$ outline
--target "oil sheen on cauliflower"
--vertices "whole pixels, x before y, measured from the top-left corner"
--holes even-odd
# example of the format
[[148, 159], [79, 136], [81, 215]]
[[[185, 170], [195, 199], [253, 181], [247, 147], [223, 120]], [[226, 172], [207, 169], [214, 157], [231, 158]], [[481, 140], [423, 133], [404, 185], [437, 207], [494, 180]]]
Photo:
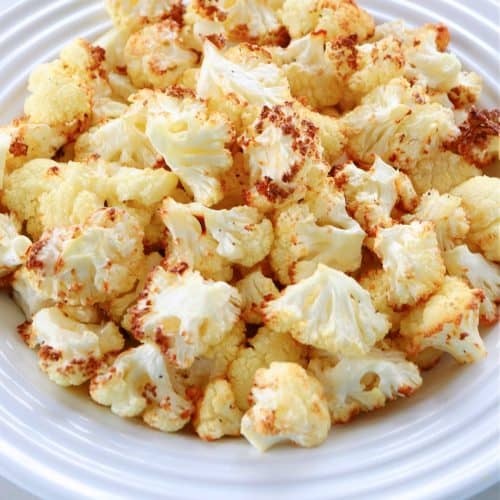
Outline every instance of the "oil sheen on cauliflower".
[[12, 273], [16, 268], [23, 264], [25, 255], [31, 242], [27, 237], [19, 234], [13, 218], [8, 215], [0, 213], [0, 278]]
[[440, 251], [434, 226], [431, 222], [424, 222], [414, 221], [407, 225], [397, 224], [391, 227], [378, 229], [373, 248], [382, 261], [384, 270], [388, 274], [389, 280], [388, 296], [390, 305], [396, 310], [415, 305], [429, 297], [441, 285], [445, 272], [444, 264]]
[[283, 204], [299, 200], [310, 189], [317, 186], [323, 181], [328, 168], [322, 161], [322, 148], [317, 127], [311, 122], [300, 117], [295, 111], [292, 103], [272, 107], [264, 106], [259, 117], [241, 139], [244, 157], [249, 169], [251, 187], [247, 193], [247, 203], [266, 213]]
[[500, 263], [500, 179], [496, 177], [480, 176], [469, 179], [452, 190], [452, 194], [461, 198], [464, 209], [470, 221], [470, 230], [467, 236], [467, 243], [480, 250], [486, 258]]
[[374, 349], [363, 357], [344, 357], [338, 360], [334, 358], [317, 358], [310, 361], [308, 369], [319, 381], [323, 386], [331, 415], [332, 423], [346, 423], [359, 413], [373, 410], [385, 406], [387, 401], [401, 397], [409, 397], [422, 383], [418, 368], [413, 363], [406, 361], [403, 354], [397, 351], [382, 351], [378, 349]]
[[480, 320], [488, 324], [493, 324], [498, 320], [499, 316], [497, 303], [500, 302], [500, 266], [485, 259], [481, 254], [471, 252], [466, 245], [459, 245], [443, 253], [444, 260], [448, 274], [466, 279], [471, 287], [481, 289], [486, 296], [480, 306]]
[[299, 343], [287, 332], [276, 332], [265, 327], [261, 327], [255, 336], [248, 340], [248, 345], [240, 348], [235, 359], [229, 364], [227, 375], [232, 387], [238, 407], [243, 410], [247, 410], [249, 406], [248, 399], [256, 370], [260, 368], [266, 368], [273, 362], [288, 362], [297, 363], [303, 366], [306, 365], [307, 348]]
[[377, 157], [369, 170], [364, 170], [355, 166], [352, 162], [345, 164], [335, 175], [335, 181], [345, 194], [348, 209], [363, 228], [370, 235], [374, 235], [378, 227], [390, 227], [393, 223], [392, 212], [398, 201], [407, 212], [414, 209], [418, 202], [418, 198], [408, 177], [403, 173], [393, 168]]
[[209, 114], [205, 101], [197, 99], [189, 90], [175, 87], [164, 93], [142, 94], [148, 101], [149, 110], [146, 131], [146, 135], [170, 168], [180, 179], [187, 191], [192, 194], [195, 200], [208, 206], [213, 205], [223, 198], [220, 179], [232, 165], [232, 156], [227, 147], [234, 139], [234, 129], [225, 115], [217, 112]]
[[119, 331], [118, 327], [112, 322], [97, 324], [86, 324], [75, 320], [66, 315], [57, 307], [43, 308], [33, 316], [31, 324], [25, 328], [23, 324], [20, 329], [25, 336], [25, 340], [32, 349], [38, 347], [39, 366], [49, 377], [54, 382], [61, 386], [80, 385], [95, 376], [109, 365], [124, 346], [124, 340]]
[[319, 263], [315, 273], [296, 284], [288, 286], [279, 298], [268, 302], [265, 308], [266, 325], [277, 331], [290, 332], [295, 339], [304, 344], [326, 350], [334, 354], [349, 355], [362, 355], [368, 352], [373, 345], [387, 334], [390, 325], [384, 315], [376, 312], [368, 292], [364, 289], [352, 278], [341, 272]]
[[448, 250], [464, 241], [469, 230], [469, 221], [463, 208], [459, 197], [449, 194], [440, 195], [436, 190], [430, 190], [423, 194], [418, 205], [413, 213], [403, 216], [402, 222], [409, 223], [415, 220], [426, 221], [430, 221], [434, 223], [437, 238], [439, 246], [442, 251]]
[[57, 301], [71, 305], [91, 305], [108, 300], [131, 290], [136, 280], [136, 270], [144, 260], [142, 243], [143, 232], [135, 219], [122, 210], [114, 208], [98, 210], [86, 220], [84, 224], [59, 228], [44, 233], [41, 239], [31, 246], [27, 258], [27, 268], [32, 272], [39, 287], [51, 298]]
[[207, 281], [196, 271], [190, 270], [185, 262], [167, 270], [161, 266], [156, 267], [149, 276], [145, 287], [138, 302], [131, 310], [133, 334], [138, 340], [155, 342], [172, 363], [181, 368], [190, 368], [196, 357], [204, 355], [210, 348], [222, 341], [239, 319], [241, 299], [236, 289], [224, 282]]
[[484, 297], [484, 293], [479, 289], [472, 289], [463, 281], [459, 278], [446, 276], [441, 287], [424, 303], [412, 309], [401, 321], [400, 333], [410, 341], [410, 352], [417, 353], [429, 347], [448, 352], [460, 363], [472, 363], [481, 359], [486, 356], [486, 350], [478, 330], [480, 304]]
[[237, 407], [231, 386], [227, 380], [221, 379], [217, 379], [210, 382], [207, 386], [201, 399], [197, 402], [197, 406], [193, 421], [194, 427], [199, 437], [206, 441], [212, 441], [220, 438], [226, 435], [231, 436], [239, 436], [241, 420], [243, 414], [241, 410]]
[[250, 397], [251, 403], [250, 409], [244, 414], [241, 424], [241, 433], [251, 444], [260, 450], [264, 451], [280, 442], [291, 441], [303, 447], [312, 447], [321, 444], [326, 438], [330, 429], [331, 425], [327, 402], [321, 384], [298, 364], [281, 362], [272, 362], [269, 368], [262, 368], [256, 371]]
[[302, 201], [285, 208], [275, 214], [275, 238], [270, 257], [272, 267], [282, 284], [296, 283], [312, 274], [321, 263], [345, 272], [357, 271], [361, 263], [361, 250], [365, 234], [357, 222], [346, 213], [344, 194], [337, 189], [333, 178], [326, 178], [319, 190], [309, 192]]
[[273, 238], [272, 224], [254, 208], [245, 206], [235, 207], [228, 210], [215, 210], [207, 208], [198, 203], [182, 204], [168, 198], [163, 203], [161, 211], [161, 217], [168, 230], [169, 263], [185, 262], [194, 269], [198, 270], [208, 278], [228, 280], [232, 277], [231, 264], [239, 264], [243, 266], [251, 267], [266, 257], [270, 250]]
[[165, 432], [174, 432], [182, 428], [190, 419], [193, 409], [192, 403], [182, 395], [175, 392], [170, 379], [167, 362], [158, 347], [153, 344], [147, 343], [120, 353], [109, 370], [92, 379], [90, 387], [90, 394], [93, 400], [105, 406], [110, 406], [112, 412], [122, 417], [133, 417], [142, 415], [143, 420], [152, 427]]

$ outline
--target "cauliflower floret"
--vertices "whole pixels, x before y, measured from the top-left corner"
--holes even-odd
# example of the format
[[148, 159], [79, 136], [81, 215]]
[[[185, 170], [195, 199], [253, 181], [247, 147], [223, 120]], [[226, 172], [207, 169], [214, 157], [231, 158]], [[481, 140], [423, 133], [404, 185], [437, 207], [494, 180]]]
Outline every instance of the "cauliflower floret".
[[181, 368], [187, 368], [192, 365], [196, 357], [205, 355], [209, 348], [221, 342], [225, 335], [229, 333], [238, 320], [241, 300], [236, 289], [225, 283], [204, 280], [198, 272], [188, 269], [187, 264], [181, 264], [168, 270], [158, 265], [150, 274], [147, 282], [138, 302], [131, 310], [131, 321], [134, 335], [138, 340], [155, 342], [173, 364]]
[[457, 137], [452, 139], [447, 145], [450, 150], [460, 155], [468, 162], [482, 169], [500, 158], [500, 109], [484, 110], [479, 110], [472, 108], [469, 112], [467, 118], [459, 127], [460, 133]]
[[194, 196], [194, 200], [209, 206], [214, 204], [222, 199], [221, 178], [232, 165], [232, 155], [227, 147], [234, 139], [234, 129], [226, 116], [220, 113], [209, 113], [205, 102], [195, 98], [190, 90], [173, 87], [165, 93], [141, 93], [148, 102], [149, 110], [146, 131], [147, 136], [156, 149], [161, 154], [172, 171], [177, 174], [187, 191]]
[[298, 343], [288, 332], [275, 332], [265, 327], [261, 327], [255, 336], [249, 340], [247, 347], [241, 347], [235, 359], [230, 363], [227, 375], [232, 387], [238, 407], [244, 411], [249, 408], [248, 398], [252, 385], [255, 372], [260, 368], [267, 368], [272, 362], [279, 361], [293, 362], [305, 366], [306, 362], [307, 348]]
[[174, 391], [167, 366], [167, 361], [156, 345], [147, 343], [121, 353], [108, 371], [92, 379], [90, 387], [90, 396], [97, 402], [106, 406], [110, 406], [113, 413], [123, 417], [132, 417], [142, 415], [143, 420], [150, 426], [166, 432], [174, 432], [182, 428], [188, 422], [193, 411], [193, 404], [184, 397]]
[[429, 347], [448, 352], [460, 363], [471, 363], [477, 361], [486, 356], [486, 350], [478, 330], [480, 304], [484, 297], [483, 291], [477, 289], [471, 289], [459, 278], [446, 276], [444, 280], [442, 286], [424, 303], [413, 308], [401, 321], [400, 334], [408, 339], [410, 344], [409, 352], [415, 354]]
[[182, 38], [179, 25], [170, 18], [157, 24], [147, 25], [129, 38], [124, 50], [124, 56], [128, 74], [133, 84], [139, 88], [147, 87], [158, 88], [165, 88], [176, 83], [185, 71], [198, 63], [199, 56], [195, 51], [187, 48]]
[[467, 72], [461, 71], [458, 77], [454, 87], [448, 91], [448, 97], [456, 109], [468, 108], [478, 100], [482, 90], [482, 78], [477, 74], [473, 72]]
[[23, 312], [28, 320], [32, 318], [37, 311], [55, 305], [55, 301], [39, 287], [36, 277], [33, 272], [29, 271], [25, 266], [23, 266], [14, 273], [12, 283], [11, 282], [13, 299]]
[[423, 194], [418, 205], [413, 214], [407, 214], [401, 219], [405, 223], [410, 223], [415, 220], [426, 221], [430, 221], [434, 223], [437, 239], [439, 246], [442, 251], [448, 250], [463, 242], [469, 230], [469, 223], [459, 197], [448, 194], [441, 195], [435, 190], [430, 190]]
[[222, 55], [211, 42], [205, 41], [203, 48], [204, 56], [199, 75], [196, 88], [196, 94], [203, 98], [207, 99], [210, 107], [225, 112], [237, 126], [241, 120], [243, 114], [251, 112], [250, 108], [257, 108], [276, 105], [291, 99], [289, 84], [284, 71], [271, 62], [271, 56], [261, 51], [257, 53], [251, 48], [239, 47], [241, 52], [234, 52], [231, 61], [226, 54]]
[[18, 267], [23, 264], [24, 259], [26, 252], [31, 244], [30, 239], [19, 234], [13, 219], [8, 215], [0, 213], [0, 278], [1, 278], [13, 272]]
[[500, 179], [495, 177], [482, 176], [478, 176], [470, 179], [457, 186], [452, 190], [452, 194], [462, 198], [462, 204], [470, 221], [470, 230], [467, 237], [467, 242], [472, 244], [475, 248], [479, 248], [486, 258], [490, 260], [500, 262]]
[[398, 332], [402, 316], [402, 313], [395, 311], [389, 304], [388, 292], [390, 287], [390, 278], [389, 273], [380, 268], [371, 269], [361, 275], [359, 279], [360, 285], [368, 291], [376, 311], [385, 315], [391, 324], [391, 332]]
[[466, 279], [471, 287], [480, 289], [485, 293], [485, 298], [480, 307], [480, 319], [486, 323], [495, 323], [498, 319], [499, 315], [497, 305], [500, 300], [500, 266], [490, 262], [484, 258], [481, 254], [471, 252], [466, 245], [460, 245], [443, 253], [444, 260], [448, 274]]
[[294, 338], [304, 344], [326, 350], [334, 354], [351, 355], [361, 355], [369, 351], [372, 346], [386, 335], [391, 326], [383, 314], [377, 313], [371, 301], [370, 294], [352, 278], [341, 272], [320, 263], [313, 275], [293, 285], [287, 287], [279, 298], [268, 302], [264, 309], [266, 325], [276, 331], [289, 331]]
[[292, 102], [284, 105], [271, 107], [264, 106], [258, 119], [240, 140], [242, 145], [245, 161], [249, 167], [251, 189], [246, 193], [247, 203], [262, 211], [266, 212], [286, 203], [299, 200], [308, 190], [321, 184], [329, 167], [322, 160], [322, 148], [317, 128], [309, 121], [300, 117], [295, 111]]
[[291, 441], [301, 446], [312, 447], [321, 444], [327, 437], [331, 424], [328, 407], [321, 384], [301, 367], [294, 363], [273, 362], [270, 367], [257, 370], [251, 392], [251, 408], [244, 414], [241, 424], [241, 434], [253, 445], [263, 452], [275, 444], [286, 441]]
[[164, 200], [160, 214], [169, 233], [168, 238], [169, 253], [167, 261], [171, 264], [184, 262], [208, 277], [215, 279], [230, 280], [232, 275], [231, 264], [238, 264], [249, 267], [265, 258], [271, 247], [273, 236], [272, 225], [270, 221], [262, 216], [256, 209], [244, 206], [233, 208], [229, 210], [215, 210], [209, 209], [198, 203], [185, 204], [177, 203], [172, 199], [168, 198]]
[[449, 151], [441, 151], [428, 158], [425, 157], [419, 160], [414, 168], [408, 174], [417, 193], [422, 194], [431, 189], [435, 189], [440, 193], [446, 193], [456, 186], [470, 178], [482, 174], [481, 170], [469, 163], [462, 157]]
[[219, 439], [225, 435], [234, 436], [240, 436], [240, 426], [242, 415], [241, 410], [236, 406], [234, 397], [231, 386], [227, 380], [221, 379], [210, 381], [205, 390], [203, 396], [197, 403], [197, 406], [193, 421], [194, 427], [199, 437], [206, 441], [211, 441]]
[[124, 211], [116, 208], [109, 208], [96, 211], [84, 224], [55, 229], [44, 234], [42, 238], [29, 248], [26, 268], [32, 272], [39, 287], [52, 299], [71, 305], [91, 305], [108, 300], [131, 290], [135, 283], [137, 271], [144, 259], [142, 243], [143, 233], [137, 222]]
[[373, 35], [375, 27], [374, 19], [364, 10], [358, 7], [353, 0], [285, 0], [280, 11], [282, 21], [293, 38], [297, 38], [312, 32], [325, 31], [328, 39], [338, 36], [355, 36], [360, 43]]
[[180, 23], [182, 22], [183, 8], [182, 1], [178, 0], [106, 0], [106, 8], [115, 27], [127, 30], [128, 32], [135, 31], [145, 24], [153, 23], [161, 21], [167, 18], [171, 18]]
[[307, 194], [303, 201], [277, 212], [275, 223], [275, 239], [271, 254], [271, 265], [282, 284], [295, 283], [311, 275], [321, 263], [346, 272], [352, 272], [359, 268], [361, 263], [361, 250], [365, 234], [357, 222], [346, 213], [344, 194], [336, 188], [333, 178], [327, 178], [318, 192], [313, 191]]
[[413, 87], [404, 78], [392, 79], [388, 84], [377, 87], [362, 99], [361, 104], [342, 118], [349, 142], [347, 148], [349, 155], [356, 160], [363, 163], [372, 163], [375, 155], [405, 171], [410, 171], [415, 168], [417, 161], [438, 152], [445, 141], [457, 135], [459, 131], [455, 124], [453, 111], [437, 103], [429, 103], [423, 88], [417, 85]]
[[26, 328], [20, 328], [28, 345], [32, 348], [39, 347], [38, 354], [40, 367], [49, 377], [55, 383], [63, 386], [80, 385], [93, 377], [109, 365], [124, 345], [124, 340], [119, 331], [118, 327], [112, 322], [97, 324], [85, 324], [70, 318], [57, 307], [51, 307], [40, 310], [33, 316], [32, 323]]
[[242, 299], [242, 317], [245, 322], [253, 324], [259, 324], [263, 323], [263, 319], [262, 308], [266, 300], [270, 300], [279, 296], [279, 292], [273, 280], [263, 275], [262, 271], [259, 269], [252, 272], [236, 283], [235, 285], [239, 292]]
[[369, 170], [363, 170], [357, 167], [351, 162], [344, 165], [335, 175], [335, 182], [343, 191], [345, 195], [348, 209], [369, 235], [374, 235], [378, 227], [390, 227], [393, 222], [391, 215], [394, 208], [399, 201], [404, 209], [409, 211], [414, 209], [418, 202], [418, 198], [408, 177], [404, 174], [394, 169], [377, 156]]
[[386, 405], [387, 401], [402, 397], [408, 397], [423, 383], [417, 367], [413, 363], [406, 361], [403, 354], [397, 351], [382, 351], [378, 349], [374, 349], [363, 357], [345, 357], [337, 361], [335, 358], [317, 358], [310, 361], [308, 369], [319, 381], [323, 386], [331, 415], [332, 423], [347, 423], [356, 415], [361, 412], [371, 411]]
[[413, 306], [424, 300], [437, 290], [441, 284], [445, 273], [445, 269], [433, 223], [414, 221], [408, 225], [398, 224], [388, 228], [380, 228], [377, 232], [374, 243], [374, 251], [382, 261], [384, 270], [388, 275], [389, 283], [388, 294], [389, 304], [396, 310], [409, 306]]

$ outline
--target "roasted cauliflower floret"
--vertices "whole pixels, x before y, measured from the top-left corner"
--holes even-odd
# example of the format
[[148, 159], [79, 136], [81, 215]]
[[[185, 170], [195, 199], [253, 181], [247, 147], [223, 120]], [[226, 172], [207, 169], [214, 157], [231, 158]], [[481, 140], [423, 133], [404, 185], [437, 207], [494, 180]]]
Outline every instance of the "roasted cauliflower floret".
[[273, 362], [280, 361], [297, 363], [305, 367], [306, 362], [307, 348], [298, 343], [288, 332], [275, 332], [265, 327], [261, 327], [255, 336], [248, 341], [248, 346], [240, 348], [236, 357], [229, 366], [227, 375], [232, 387], [238, 407], [243, 410], [247, 410], [249, 406], [248, 399], [256, 370], [260, 368], [266, 368]]
[[437, 103], [429, 103], [423, 88], [417, 85], [413, 87], [403, 78], [397, 78], [384, 85], [377, 87], [363, 98], [360, 105], [342, 117], [348, 139], [347, 149], [350, 156], [360, 162], [371, 163], [376, 155], [406, 172], [414, 169], [417, 161], [438, 152], [445, 142], [458, 134], [458, 129], [455, 125], [453, 111]]
[[166, 199], [163, 203], [161, 211], [161, 217], [168, 230], [169, 263], [185, 262], [191, 267], [200, 271], [204, 276], [228, 280], [232, 277], [231, 264], [238, 264], [250, 267], [265, 258], [271, 248], [273, 233], [271, 222], [265, 218], [254, 208], [243, 206], [225, 210], [215, 210], [209, 209], [198, 203], [184, 204], [178, 203], [171, 199]]
[[146, 134], [156, 149], [162, 156], [170, 168], [180, 179], [187, 191], [193, 195], [195, 200], [209, 206], [214, 204], [222, 199], [221, 178], [232, 165], [232, 155], [228, 148], [234, 137], [234, 130], [226, 116], [220, 113], [209, 113], [205, 102], [195, 98], [190, 91], [175, 87], [164, 93], [142, 94], [149, 104]]
[[24, 236], [19, 234], [13, 218], [8, 215], [0, 213], [0, 278], [12, 273], [18, 267], [23, 264], [26, 253], [31, 243], [30, 239]]
[[284, 0], [281, 10], [281, 19], [293, 38], [297, 38], [312, 32], [325, 31], [328, 39], [338, 36], [355, 36], [358, 41], [362, 42], [374, 33], [375, 25], [373, 18], [364, 10], [357, 6], [353, 0]]
[[480, 250], [488, 260], [500, 262], [500, 179], [495, 177], [481, 176], [477, 176], [466, 181], [453, 189], [451, 193], [456, 196], [459, 196], [462, 200], [462, 204], [470, 221], [470, 230], [467, 236], [467, 242]]
[[500, 300], [500, 266], [485, 259], [481, 254], [471, 252], [466, 245], [460, 245], [443, 253], [444, 260], [448, 274], [465, 279], [471, 287], [482, 290], [485, 296], [480, 308], [480, 319], [486, 323], [495, 323], [499, 316], [497, 304]]
[[197, 402], [197, 406], [193, 421], [194, 427], [199, 437], [206, 441], [211, 441], [219, 439], [225, 435], [232, 436], [239, 436], [241, 419], [243, 414], [241, 410], [237, 407], [231, 387], [228, 381], [223, 379], [217, 379], [210, 382], [207, 386], [201, 399]]
[[392, 212], [398, 201], [405, 210], [409, 211], [414, 209], [418, 202], [418, 198], [408, 177], [403, 173], [394, 169], [377, 156], [370, 170], [364, 170], [357, 167], [351, 162], [346, 164], [335, 173], [335, 182], [344, 192], [349, 211], [369, 235], [374, 235], [378, 227], [390, 227], [393, 223]]
[[95, 376], [109, 365], [124, 345], [124, 340], [115, 324], [110, 322], [100, 324], [86, 324], [75, 320], [66, 315], [58, 307], [49, 307], [41, 310], [34, 315], [28, 327], [21, 326], [20, 330], [29, 346], [38, 349], [39, 366], [49, 377], [54, 382], [61, 386], [80, 385]]
[[284, 105], [271, 107], [264, 106], [259, 117], [241, 139], [244, 157], [250, 172], [250, 188], [246, 195], [248, 204], [266, 212], [286, 203], [298, 200], [306, 194], [307, 190], [317, 186], [323, 181], [328, 168], [322, 161], [322, 148], [317, 128], [309, 121], [300, 117], [294, 110], [291, 102]]
[[182, 38], [180, 25], [170, 19], [168, 19], [159, 23], [148, 25], [132, 35], [128, 40], [124, 50], [124, 56], [128, 74], [133, 84], [139, 88], [149, 87], [156, 88], [165, 88], [178, 82], [184, 72], [198, 63], [199, 56], [196, 52], [186, 47]]
[[478, 330], [480, 304], [484, 297], [482, 290], [469, 288], [467, 284], [459, 278], [446, 276], [441, 287], [424, 303], [413, 308], [401, 321], [400, 334], [408, 339], [410, 344], [409, 352], [415, 354], [429, 347], [448, 352], [460, 363], [471, 363], [477, 361], [486, 356], [486, 350]]
[[12, 289], [12, 295], [15, 302], [21, 309], [28, 320], [32, 318], [35, 313], [42, 309], [55, 305], [56, 301], [41, 289], [34, 273], [28, 270], [26, 266], [22, 266], [15, 272], [11, 283]]
[[332, 423], [346, 423], [359, 413], [370, 411], [383, 407], [389, 401], [397, 398], [410, 396], [422, 383], [418, 368], [413, 363], [406, 361], [403, 354], [397, 351], [382, 351], [375, 348], [363, 357], [344, 357], [338, 360], [334, 358], [318, 358], [311, 360], [307, 369], [316, 377], [323, 386], [331, 415]]
[[183, 427], [188, 422], [193, 411], [193, 404], [182, 395], [175, 392], [172, 386], [166, 360], [158, 347], [153, 344], [147, 343], [126, 351], [119, 355], [109, 370], [92, 379], [90, 387], [90, 396], [97, 402], [106, 406], [110, 406], [113, 413], [123, 417], [132, 417], [142, 415], [143, 420], [150, 426], [166, 432], [174, 432]]
[[329, 178], [324, 181], [321, 190], [308, 193], [303, 201], [283, 209], [275, 215], [275, 240], [270, 254], [272, 267], [280, 282], [284, 284], [295, 283], [311, 275], [316, 269], [319, 263], [347, 272], [355, 271], [361, 265], [361, 249], [365, 234], [357, 222], [346, 213], [344, 194], [335, 187], [334, 179]]
[[270, 300], [279, 296], [279, 292], [272, 279], [265, 276], [259, 268], [238, 281], [235, 285], [239, 292], [242, 300], [242, 317], [245, 322], [253, 324], [259, 324], [263, 323], [263, 319], [262, 308], [266, 300]]
[[409, 306], [413, 306], [424, 300], [437, 290], [441, 284], [445, 273], [445, 269], [433, 223], [414, 221], [408, 225], [398, 224], [388, 228], [382, 228], [377, 231], [374, 243], [374, 250], [382, 261], [384, 270], [388, 275], [389, 283], [388, 294], [389, 304], [396, 310]]
[[266, 326], [276, 331], [288, 332], [301, 343], [329, 351], [334, 354], [349, 355], [362, 355], [369, 351], [372, 346], [386, 335], [390, 326], [384, 315], [376, 312], [368, 292], [364, 289], [352, 278], [341, 272], [320, 263], [313, 275], [293, 285], [287, 287], [279, 298], [269, 301], [264, 309]]
[[96, 211], [84, 224], [54, 229], [44, 234], [42, 238], [30, 247], [27, 257], [27, 269], [32, 272], [39, 287], [53, 300], [71, 305], [91, 305], [108, 300], [131, 290], [136, 280], [136, 271], [144, 259], [142, 243], [143, 233], [136, 220], [122, 210], [113, 207]]
[[434, 223], [437, 239], [439, 246], [442, 251], [448, 250], [463, 242], [469, 230], [469, 223], [459, 197], [448, 194], [441, 195], [435, 190], [430, 190], [423, 194], [417, 207], [413, 214], [408, 214], [402, 217], [402, 222], [409, 223], [415, 220], [426, 221], [430, 221]]
[[229, 333], [239, 318], [241, 300], [236, 289], [225, 283], [204, 280], [198, 272], [188, 269], [187, 264], [177, 266], [167, 270], [161, 266], [156, 267], [150, 274], [145, 287], [137, 303], [130, 311], [133, 333], [137, 340], [155, 342], [171, 362], [181, 368], [189, 368], [197, 357], [202, 356], [212, 347], [221, 342], [225, 335]]
[[257, 370], [251, 392], [251, 408], [244, 414], [241, 424], [241, 433], [251, 444], [263, 452], [277, 443], [291, 441], [301, 446], [310, 447], [319, 445], [326, 439], [331, 426], [327, 403], [320, 383], [300, 366], [294, 363], [273, 362], [270, 367]]

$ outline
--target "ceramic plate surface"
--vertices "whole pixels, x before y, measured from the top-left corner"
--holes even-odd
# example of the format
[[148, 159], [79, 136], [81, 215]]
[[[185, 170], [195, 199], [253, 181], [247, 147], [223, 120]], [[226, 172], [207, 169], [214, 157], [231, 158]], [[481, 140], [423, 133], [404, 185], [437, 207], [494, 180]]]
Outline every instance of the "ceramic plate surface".
[[[82, 390], [66, 390], [51, 384], [38, 369], [34, 353], [25, 347], [14, 329], [24, 318], [7, 296], [0, 294], [0, 473], [22, 487], [45, 498], [166, 498], [210, 499], [221, 498], [251, 499], [390, 498], [420, 499], [465, 497], [488, 487], [498, 478], [500, 405], [498, 368], [500, 328], [483, 333], [490, 356], [485, 361], [471, 366], [459, 366], [447, 359], [431, 372], [425, 374], [423, 387], [410, 400], [399, 400], [382, 410], [362, 416], [347, 426], [335, 426], [327, 442], [321, 447], [307, 450], [291, 447], [276, 448], [262, 455], [243, 440], [228, 440], [207, 444], [186, 434], [162, 434], [134, 421], [125, 420], [92, 403]], [[0, 55], [1, 67], [0, 100], [0, 124], [21, 113], [28, 74], [35, 64], [55, 58], [61, 47], [76, 36], [92, 39], [110, 27], [101, 0], [27, 0], [16, 3], [0, 0]], [[372, 12], [379, 22], [401, 17], [413, 25], [443, 21], [452, 32], [452, 46], [467, 69], [476, 71], [484, 77], [483, 107], [498, 105], [498, 91], [495, 86], [498, 78], [498, 7], [493, 1], [428, 0], [420, 2], [397, 0], [359, 0], [360, 4]]]

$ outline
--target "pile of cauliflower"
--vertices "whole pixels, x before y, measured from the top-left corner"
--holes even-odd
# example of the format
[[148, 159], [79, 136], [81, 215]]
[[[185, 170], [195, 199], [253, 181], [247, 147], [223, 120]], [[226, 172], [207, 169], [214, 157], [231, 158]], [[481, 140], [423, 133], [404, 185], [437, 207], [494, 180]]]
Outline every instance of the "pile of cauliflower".
[[121, 417], [141, 417], [148, 426], [171, 433], [189, 425], [204, 441], [241, 435], [262, 451], [286, 440], [308, 448], [324, 442], [333, 424], [350, 422], [357, 414], [384, 407], [391, 400], [409, 396], [422, 385], [421, 371], [433, 367], [446, 352], [460, 363], [474, 363], [487, 355], [478, 325], [497, 323], [500, 294], [500, 179], [485, 174], [499, 156], [500, 111], [477, 108], [482, 78], [464, 70], [456, 56], [447, 50], [450, 35], [442, 24], [412, 28], [399, 21], [379, 25], [352, 0], [192, 0], [186, 8], [179, 0], [106, 0], [114, 28], [93, 43], [78, 39], [63, 48], [58, 59], [35, 68], [30, 77], [23, 116], [0, 129], [0, 281], [27, 316], [18, 333], [37, 354], [41, 371], [60, 386], [88, 385], [91, 398]]

